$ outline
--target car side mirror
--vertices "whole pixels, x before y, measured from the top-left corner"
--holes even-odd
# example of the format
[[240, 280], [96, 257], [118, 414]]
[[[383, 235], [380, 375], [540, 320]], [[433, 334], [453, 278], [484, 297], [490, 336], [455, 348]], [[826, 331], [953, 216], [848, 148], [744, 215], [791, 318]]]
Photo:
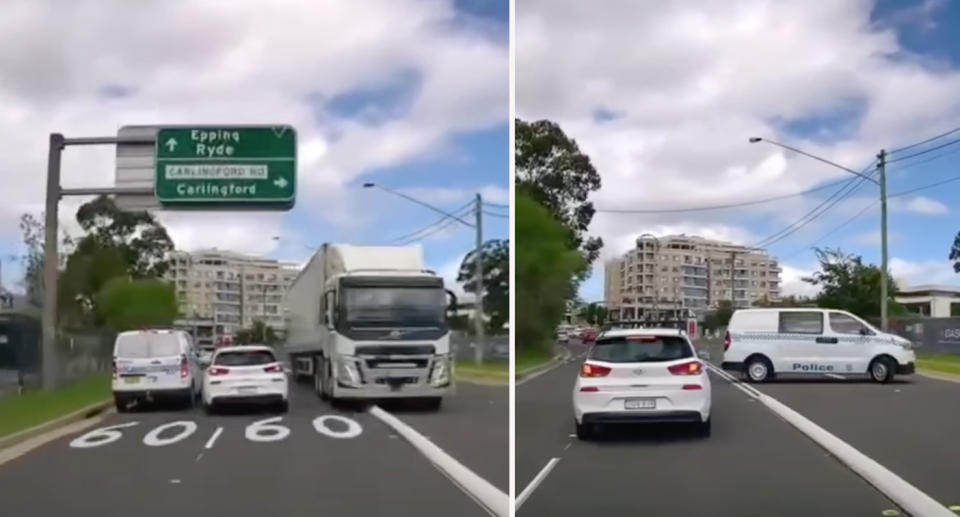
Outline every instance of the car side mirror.
[[871, 335], [871, 334], [870, 330], [864, 327], [861, 327], [859, 333], [862, 336], [866, 336]]

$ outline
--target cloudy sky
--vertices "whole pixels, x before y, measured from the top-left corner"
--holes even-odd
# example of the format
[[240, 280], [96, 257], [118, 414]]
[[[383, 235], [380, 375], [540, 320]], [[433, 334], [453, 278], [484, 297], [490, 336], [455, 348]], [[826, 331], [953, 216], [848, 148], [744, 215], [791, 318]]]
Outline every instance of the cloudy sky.
[[[388, 244], [436, 222], [438, 214], [378, 190], [361, 189], [362, 182], [378, 182], [453, 212], [468, 203], [478, 191], [492, 204], [483, 224], [487, 238], [507, 238], [508, 168], [508, 9], [506, 0], [318, 0], [314, 1], [274, 0], [266, 10], [262, 1], [234, 1], [6, 0], [0, 3], [0, 182], [0, 256], [5, 286], [16, 286], [22, 271], [10, 257], [23, 251], [17, 224], [20, 213], [43, 210], [48, 133], [59, 132], [69, 137], [115, 135], [120, 126], [144, 124], [291, 124], [297, 128], [299, 140], [299, 179], [297, 207], [289, 213], [160, 213], [179, 249], [214, 247], [301, 261], [310, 254], [309, 247], [324, 242]], [[114, 148], [67, 148], [63, 164], [63, 186], [110, 186], [113, 180]], [[451, 276], [474, 240], [472, 229], [452, 225], [422, 238], [429, 265]], [[83, 198], [61, 202], [61, 224], [76, 228], [73, 216]]]
[[[843, 187], [850, 174], [766, 143], [748, 144], [748, 136], [773, 138], [857, 170], [867, 167], [880, 150], [902, 147], [960, 126], [960, 2], [945, 0], [875, 1], [871, 0], [795, 1], [736, 0], [662, 1], [652, 10], [649, 3], [628, 0], [604, 2], [604, 9], [576, 0], [525, 0], [517, 2], [517, 116], [527, 120], [547, 118], [558, 122], [592, 159], [602, 177], [603, 188], [591, 197], [598, 209], [656, 210], [724, 205], [792, 194], [823, 186], [813, 193], [735, 209], [653, 214], [599, 213], [590, 231], [604, 238], [603, 260], [624, 253], [640, 233], [688, 233], [753, 245], [791, 225]], [[935, 283], [960, 284], [946, 259], [958, 225], [960, 180], [893, 198], [889, 205], [891, 270], [902, 284]], [[810, 245], [837, 247], [880, 263], [878, 187], [866, 182], [828, 210], [767, 248], [783, 262], [785, 292], [810, 293], [798, 278], [817, 267]], [[931, 143], [893, 154], [887, 171], [891, 195], [960, 176], [960, 142], [912, 158], [908, 155], [959, 139], [960, 131]], [[602, 300], [602, 263], [580, 292], [585, 300]]]

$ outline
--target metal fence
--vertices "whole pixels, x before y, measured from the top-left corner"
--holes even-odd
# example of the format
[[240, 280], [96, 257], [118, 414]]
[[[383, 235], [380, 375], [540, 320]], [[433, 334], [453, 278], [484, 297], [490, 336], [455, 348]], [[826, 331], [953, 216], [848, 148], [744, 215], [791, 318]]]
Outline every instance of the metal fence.
[[[0, 317], [0, 395], [22, 388], [34, 388], [40, 386], [41, 358], [41, 336], [39, 320], [35, 317], [17, 314], [5, 314]], [[112, 348], [115, 334], [107, 332], [97, 333], [65, 332], [60, 336], [57, 346], [57, 361], [56, 384], [60, 385], [70, 383], [90, 376], [94, 374], [108, 372], [111, 366]]]
[[[492, 361], [509, 361], [509, 337], [503, 335], [485, 336], [484, 351], [484, 359]], [[477, 343], [476, 337], [464, 334], [459, 332], [451, 333], [451, 343], [454, 353], [455, 359], [459, 361], [472, 361]]]

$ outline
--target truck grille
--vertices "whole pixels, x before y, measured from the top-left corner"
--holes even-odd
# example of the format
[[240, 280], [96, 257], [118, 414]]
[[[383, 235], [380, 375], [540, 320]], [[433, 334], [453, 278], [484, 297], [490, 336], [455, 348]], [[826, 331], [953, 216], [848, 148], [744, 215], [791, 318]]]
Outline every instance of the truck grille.
[[356, 355], [375, 355], [379, 356], [412, 355], [433, 355], [435, 352], [435, 347], [432, 345], [368, 345], [366, 346], [358, 346], [355, 351]]
[[400, 358], [393, 357], [391, 358], [376, 358], [366, 359], [365, 363], [367, 367], [372, 369], [377, 368], [387, 368], [396, 367], [401, 368], [405, 367], [410, 368], [426, 368], [430, 360], [426, 359]]

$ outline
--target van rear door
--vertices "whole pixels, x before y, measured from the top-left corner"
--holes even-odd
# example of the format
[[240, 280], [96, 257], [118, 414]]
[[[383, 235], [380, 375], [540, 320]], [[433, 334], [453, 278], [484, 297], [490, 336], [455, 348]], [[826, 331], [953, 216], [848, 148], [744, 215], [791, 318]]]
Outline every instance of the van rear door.
[[171, 332], [146, 331], [133, 334], [123, 334], [118, 337], [115, 349], [115, 357], [119, 383], [130, 389], [156, 390], [185, 388], [190, 386], [190, 368], [183, 351], [182, 343], [179, 335]]

